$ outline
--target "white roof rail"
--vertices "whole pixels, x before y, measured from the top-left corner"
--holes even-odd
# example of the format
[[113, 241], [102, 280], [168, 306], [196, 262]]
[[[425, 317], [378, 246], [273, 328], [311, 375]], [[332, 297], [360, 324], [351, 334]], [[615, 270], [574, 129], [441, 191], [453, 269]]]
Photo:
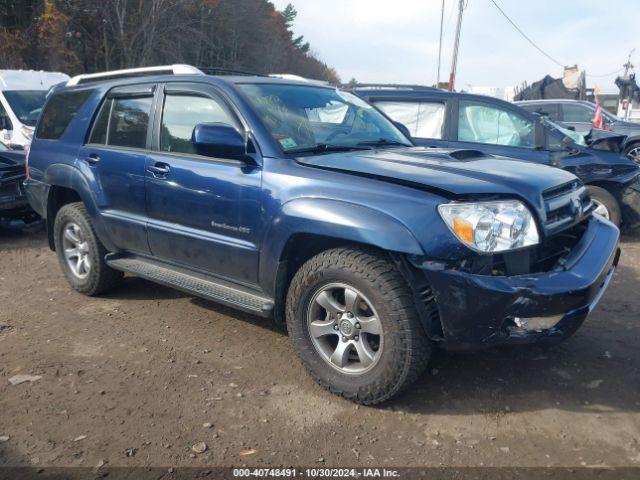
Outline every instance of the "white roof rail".
[[88, 82], [130, 77], [148, 75], [174, 74], [175, 75], [186, 74], [205, 75], [200, 69], [189, 65], [181, 64], [176, 64], [172, 65], [158, 66], [128, 69], [116, 70], [90, 74], [83, 74], [72, 77], [66, 84], [68, 86], [73, 86]]
[[324, 85], [329, 85], [329, 82], [324, 81], [320, 80], [306, 78], [298, 75], [285, 73], [279, 74], [269, 74], [269, 77], [274, 78], [289, 80], [301, 81], [315, 84]]

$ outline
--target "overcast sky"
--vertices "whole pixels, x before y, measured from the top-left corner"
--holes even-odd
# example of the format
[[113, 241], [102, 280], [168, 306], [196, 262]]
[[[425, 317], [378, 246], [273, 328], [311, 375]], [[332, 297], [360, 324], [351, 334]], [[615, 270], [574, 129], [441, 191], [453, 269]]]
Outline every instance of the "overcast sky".
[[[299, 13], [294, 27], [295, 33], [304, 35], [320, 58], [335, 68], [344, 82], [354, 78], [361, 82], [434, 83], [436, 78], [441, 0], [272, 0], [280, 11], [291, 1]], [[621, 69], [630, 50], [637, 46], [638, 50], [631, 59], [640, 62], [640, 36], [637, 29], [638, 0], [534, 0], [495, 0], [534, 42], [562, 64], [577, 64], [589, 74], [602, 75]], [[457, 87], [480, 86], [513, 86], [525, 81], [536, 81], [548, 73], [555, 77], [562, 76], [562, 69], [533, 48], [507, 21], [489, 0], [469, 0], [463, 18], [457, 80]], [[446, 0], [445, 5], [442, 73], [441, 81], [447, 80], [450, 67], [458, 0]], [[617, 74], [586, 78], [589, 86], [597, 82], [603, 91], [616, 91], [613, 81]]]

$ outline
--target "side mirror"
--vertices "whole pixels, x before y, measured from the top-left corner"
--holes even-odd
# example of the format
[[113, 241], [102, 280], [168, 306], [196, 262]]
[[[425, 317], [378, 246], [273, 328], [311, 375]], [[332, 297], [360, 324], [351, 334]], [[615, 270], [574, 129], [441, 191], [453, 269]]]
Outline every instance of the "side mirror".
[[400, 122], [394, 121], [394, 125], [409, 139], [413, 138], [409, 130], [404, 124]]
[[245, 159], [247, 151], [247, 143], [243, 135], [236, 129], [230, 125], [222, 123], [203, 123], [195, 126], [192, 135], [192, 142], [197, 154], [212, 157], [239, 159]]

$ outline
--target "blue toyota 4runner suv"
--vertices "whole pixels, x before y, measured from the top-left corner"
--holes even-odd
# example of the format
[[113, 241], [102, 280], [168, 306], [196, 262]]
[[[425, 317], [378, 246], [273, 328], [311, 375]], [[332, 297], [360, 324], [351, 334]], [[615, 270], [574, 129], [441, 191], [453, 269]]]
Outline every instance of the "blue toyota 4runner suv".
[[387, 400], [416, 379], [425, 368], [434, 344], [467, 349], [509, 343], [554, 342], [569, 337], [581, 324], [606, 289], [619, 258], [619, 231], [613, 224], [592, 213], [593, 206], [581, 182], [570, 173], [552, 167], [488, 156], [475, 151], [415, 148], [399, 127], [358, 97], [327, 85], [255, 76], [212, 76], [185, 65], [77, 77], [50, 93], [29, 152], [26, 187], [31, 205], [46, 219], [49, 241], [71, 286], [85, 295], [97, 295], [115, 286], [126, 272], [286, 324], [293, 346], [312, 377], [333, 392], [366, 405]]

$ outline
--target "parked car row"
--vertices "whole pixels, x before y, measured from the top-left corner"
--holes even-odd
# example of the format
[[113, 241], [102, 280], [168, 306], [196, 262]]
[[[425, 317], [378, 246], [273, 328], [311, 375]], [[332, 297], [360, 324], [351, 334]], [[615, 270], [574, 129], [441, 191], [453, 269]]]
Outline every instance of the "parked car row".
[[[46, 221], [48, 240], [71, 287], [87, 295], [99, 295], [116, 286], [126, 272], [285, 324], [302, 364], [322, 387], [359, 403], [370, 404], [386, 401], [405, 389], [423, 372], [436, 345], [452, 349], [476, 349], [502, 344], [555, 343], [570, 337], [582, 324], [607, 289], [619, 260], [619, 229], [593, 210], [597, 209], [577, 173], [587, 180], [602, 174], [607, 180], [594, 186], [613, 184], [621, 191], [637, 181], [638, 166], [630, 161], [607, 161], [593, 143], [582, 145], [560, 127], [516, 107], [499, 108], [480, 97], [460, 97], [424, 90], [390, 90], [374, 99], [371, 90], [357, 90], [358, 94], [377, 103], [381, 111], [357, 95], [328, 85], [264, 76], [213, 76], [193, 67], [181, 65], [80, 76], [52, 89], [38, 122], [28, 156], [27, 196], [31, 205]], [[504, 157], [511, 151], [527, 151], [527, 161]], [[382, 111], [407, 123], [393, 123]], [[418, 108], [405, 103], [414, 95]], [[610, 202], [609, 219], [616, 219]]]
[[0, 221], [22, 220], [27, 223], [37, 220], [37, 216], [26, 200], [22, 184], [25, 179], [25, 150], [32, 140], [34, 129], [46, 99], [46, 95], [52, 86], [69, 80], [69, 76], [63, 73], [25, 70], [0, 70]]
[[[530, 100], [514, 103], [527, 110], [546, 116], [556, 122], [560, 122], [576, 131], [585, 135], [589, 134], [593, 127], [592, 123], [597, 107], [594, 103], [586, 101], [570, 100]], [[605, 129], [627, 137], [624, 146], [624, 154], [640, 163], [640, 123], [625, 121], [602, 108]]]
[[570, 130], [546, 116], [535, 114], [514, 104], [495, 98], [470, 94], [449, 92], [429, 87], [370, 85], [357, 88], [353, 92], [377, 106], [392, 119], [406, 125], [415, 144], [430, 147], [460, 148], [480, 150], [485, 153], [524, 160], [558, 167], [571, 172], [582, 180], [596, 205], [596, 212], [616, 224], [631, 228], [640, 227], [640, 165], [624, 154], [626, 137], [596, 130], [586, 136]]

